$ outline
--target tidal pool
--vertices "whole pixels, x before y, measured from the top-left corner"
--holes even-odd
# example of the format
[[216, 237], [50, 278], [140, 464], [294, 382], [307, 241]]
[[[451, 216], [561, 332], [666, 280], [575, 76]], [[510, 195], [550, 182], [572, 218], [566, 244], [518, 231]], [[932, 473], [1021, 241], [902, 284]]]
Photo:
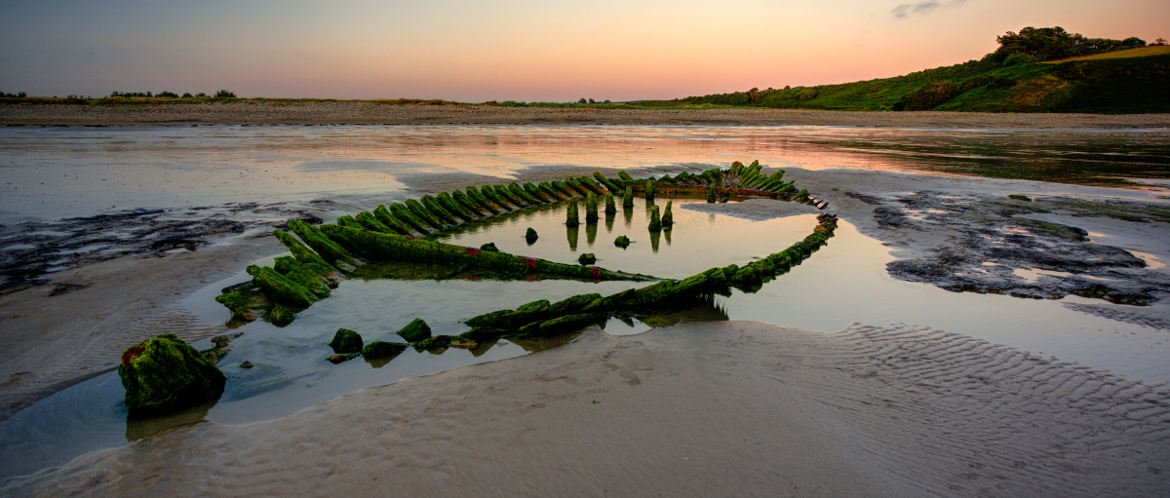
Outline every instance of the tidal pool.
[[[1168, 131], [902, 130], [825, 127], [328, 126], [68, 129], [0, 129], [4, 183], [0, 203], [0, 236], [21, 231], [21, 220], [86, 216], [128, 209], [160, 209], [170, 216], [262, 219], [244, 234], [268, 231], [273, 218], [285, 219], [289, 205], [328, 218], [435, 190], [435, 177], [464, 185], [488, 183], [557, 167], [630, 169], [636, 174], [699, 169], [757, 158], [768, 167], [845, 168], [906, 172], [924, 171], [1136, 187], [1165, 191], [1170, 169]], [[327, 362], [329, 339], [339, 326], [359, 331], [367, 342], [387, 338], [416, 316], [426, 319], [437, 333], [457, 334], [467, 329], [460, 320], [538, 299], [556, 299], [587, 292], [606, 294], [645, 284], [629, 282], [350, 279], [283, 329], [259, 321], [234, 330], [242, 333], [220, 365], [230, 379], [219, 403], [160, 420], [127, 422], [120, 382], [112, 371], [56, 393], [0, 423], [0, 478], [61, 464], [75, 456], [201, 420], [235, 425], [279, 417], [355, 390], [479, 362], [505, 359], [573, 339], [514, 343], [507, 340], [474, 350], [450, 349], [440, 356], [408, 349], [388, 363], [374, 365], [358, 358], [336, 366]], [[832, 332], [856, 322], [921, 324], [1151, 382], [1170, 381], [1170, 345], [1165, 330], [1086, 314], [1068, 306], [1092, 301], [1080, 298], [1046, 301], [945, 291], [932, 286], [898, 281], [888, 275], [889, 250], [842, 219], [833, 240], [801, 265], [752, 294], [734, 293], [701, 307], [643, 321], [611, 319], [604, 327], [609, 334], [635, 334], [679, 320], [751, 320]], [[492, 241], [503, 251], [573, 264], [584, 251], [598, 255], [598, 266], [671, 278], [683, 277], [714, 266], [745, 263], [785, 247], [808, 234], [815, 224], [813, 212], [791, 211], [767, 220], [742, 219], [722, 212], [703, 213], [686, 206], [697, 201], [674, 201], [675, 229], [655, 235], [646, 230], [646, 206], [641, 202], [592, 227], [565, 228], [562, 207], [551, 208], [469, 227], [445, 240], [473, 247]], [[248, 279], [241, 273], [198, 292], [183, 302], [206, 322], [223, 323], [228, 312], [211, 300], [224, 286]], [[624, 251], [613, 246], [616, 235], [627, 235], [634, 243]], [[522, 236], [531, 225], [540, 238], [530, 247]], [[12, 244], [0, 246], [0, 252], [40, 249]]]
[[[426, 320], [435, 334], [457, 335], [469, 329], [461, 321], [486, 312], [512, 308], [537, 299], [557, 300], [582, 293], [612, 294], [648, 283], [625, 281], [594, 282], [567, 280], [407, 280], [349, 278], [331, 296], [298, 313], [295, 321], [282, 329], [259, 320], [233, 330], [240, 335], [219, 365], [229, 379], [220, 402], [157, 420], [127, 420], [122, 387], [114, 371], [58, 392], [0, 423], [0, 467], [5, 475], [18, 475], [63, 462], [85, 452], [118, 445], [174, 427], [205, 420], [227, 424], [243, 424], [280, 417], [359, 389], [387, 384], [407, 376], [427, 374], [476, 363], [503, 359], [562, 344], [574, 336], [489, 343], [470, 350], [451, 348], [439, 355], [408, 349], [390, 361], [372, 362], [357, 358], [335, 366], [325, 360], [332, 352], [327, 344], [338, 327], [360, 332], [367, 343], [376, 340], [402, 341], [393, 333], [416, 317]], [[596, 253], [599, 267], [680, 279], [718, 265], [743, 264], [784, 248], [806, 237], [817, 224], [814, 208], [785, 206], [793, 215], [758, 221], [686, 209], [686, 204], [705, 201], [681, 199], [673, 201], [674, 229], [656, 233], [648, 231], [648, 202], [636, 198], [634, 207], [606, 216], [603, 211], [597, 224], [584, 224], [571, 229], [565, 225], [566, 203], [473, 225], [442, 240], [471, 247], [492, 242], [505, 252], [575, 264], [579, 253]], [[186, 301], [205, 320], [226, 322], [230, 314], [212, 299], [221, 287], [249, 279], [244, 273], [204, 288]], [[649, 323], [614, 320], [605, 327], [619, 334], [650, 329]], [[725, 313], [672, 314], [664, 324], [688, 316], [700, 319], [726, 319]], [[627, 235], [633, 243], [625, 250], [614, 246], [616, 236]], [[542, 235], [530, 246], [523, 236], [528, 226]], [[667, 200], [659, 198], [655, 204], [664, 209]], [[210, 348], [210, 341], [202, 341], [197, 348]], [[761, 201], [789, 205], [780, 201]]]

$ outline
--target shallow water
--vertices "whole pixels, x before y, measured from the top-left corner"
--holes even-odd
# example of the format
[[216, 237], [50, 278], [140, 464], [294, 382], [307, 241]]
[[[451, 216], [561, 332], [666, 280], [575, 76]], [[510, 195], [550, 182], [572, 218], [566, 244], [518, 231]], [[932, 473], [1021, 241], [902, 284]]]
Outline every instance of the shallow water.
[[[906, 171], [927, 170], [1008, 177], [998, 163], [1020, 177], [1068, 181], [1063, 171], [1074, 164], [1078, 181], [1113, 185], [1123, 178], [1170, 178], [1167, 131], [1078, 131], [1076, 141], [1051, 131], [959, 130], [891, 130], [823, 127], [524, 127], [474, 126], [397, 127], [244, 127], [65, 129], [0, 129], [4, 196], [0, 194], [0, 220], [84, 216], [125, 209], [160, 208], [170, 215], [265, 219], [255, 213], [274, 206], [316, 209], [324, 217], [419, 194], [408, 187], [426, 177], [510, 178], [527, 170], [553, 167], [702, 169], [755, 158], [771, 167], [848, 168]], [[282, 330], [263, 322], [248, 324], [221, 365], [230, 380], [220, 403], [152, 424], [127, 423], [117, 375], [111, 372], [48, 397], [0, 424], [0, 476], [20, 474], [62, 463], [73, 456], [200, 420], [234, 424], [272, 419], [362, 388], [473, 363], [514, 357], [537, 345], [502, 341], [483, 351], [449, 350], [440, 356], [408, 350], [380, 367], [357, 359], [335, 366], [325, 362], [328, 341], [339, 326], [358, 330], [367, 341], [384, 339], [417, 315], [427, 320], [437, 333], [457, 334], [467, 329], [460, 321], [476, 314], [586, 292], [607, 294], [643, 284], [624, 282], [593, 283], [550, 280], [537, 282], [349, 280]], [[824, 331], [840, 331], [854, 322], [923, 324], [1152, 382], [1170, 381], [1170, 348], [1165, 331], [1081, 313], [1066, 305], [1093, 301], [1077, 298], [1049, 301], [943, 291], [933, 286], [896, 281], [884, 271], [890, 252], [843, 220], [834, 239], [806, 262], [754, 294], [735, 293], [707, 308], [660, 318], [654, 325], [681, 319], [745, 319]], [[489, 240], [505, 251], [570, 263], [582, 252], [596, 253], [599, 266], [674, 279], [715, 266], [746, 263], [804, 238], [815, 224], [814, 215], [800, 212], [772, 220], [754, 221], [687, 209], [687, 201], [674, 201], [675, 230], [655, 236], [645, 230], [647, 212], [641, 200], [637, 206], [593, 227], [565, 228], [560, 207], [514, 217], [452, 235], [449, 242], [476, 247]], [[221, 287], [247, 279], [242, 273], [188, 297], [187, 306], [209, 323], [225, 322], [228, 312], [211, 300]], [[608, 333], [629, 334], [650, 330], [650, 323], [612, 319], [605, 326]], [[613, 238], [623, 233], [635, 241], [626, 251], [613, 246]], [[530, 247], [522, 237], [527, 226], [535, 226], [541, 237]], [[225, 204], [243, 202], [253, 207], [239, 210]], [[238, 367], [246, 359], [257, 366], [249, 370]]]
[[47, 217], [87, 216], [102, 211], [138, 208], [180, 208], [236, 202], [291, 202], [336, 195], [379, 195], [402, 188], [401, 175], [455, 173], [507, 178], [526, 168], [561, 166], [632, 169], [697, 165], [726, 167], [733, 160], [759, 159], [766, 167], [841, 168], [895, 171], [923, 171], [1117, 186], [1131, 179], [1163, 183], [1170, 177], [1170, 130], [897, 129], [813, 126], [301, 126], [211, 126], [207, 127], [0, 128], [0, 222], [32, 216]]

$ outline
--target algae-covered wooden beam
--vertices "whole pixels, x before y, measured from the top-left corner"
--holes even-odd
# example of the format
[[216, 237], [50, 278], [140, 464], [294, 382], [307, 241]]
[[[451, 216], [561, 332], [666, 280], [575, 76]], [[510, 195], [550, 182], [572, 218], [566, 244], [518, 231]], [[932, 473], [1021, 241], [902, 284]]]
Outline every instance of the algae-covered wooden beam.
[[357, 263], [350, 253], [321, 233], [318, 228], [301, 220], [293, 220], [288, 223], [289, 228], [328, 263], [343, 270], [349, 271], [340, 265], [345, 265], [352, 269]]
[[560, 198], [545, 191], [538, 186], [530, 182], [525, 182], [522, 186], [523, 190], [543, 203], [548, 203], [557, 201]]
[[432, 213], [416, 199], [407, 199], [404, 204], [416, 218], [420, 219], [428, 225], [438, 231], [445, 230], [449, 225]]
[[504, 208], [499, 206], [496, 206], [491, 202], [474, 186], [469, 186], [464, 189], [469, 200], [470, 199], [483, 209], [485, 209], [493, 214], [493, 215], [501, 213]]
[[398, 233], [377, 219], [375, 216], [368, 212], [363, 211], [354, 216], [354, 218], [363, 228], [386, 233]]
[[260, 287], [272, 302], [295, 308], [307, 308], [318, 298], [307, 289], [278, 273], [273, 268], [251, 265], [246, 268], [247, 273], [253, 277], [253, 282]]
[[455, 212], [450, 211], [437, 200], [434, 196], [428, 195], [424, 195], [419, 199], [421, 203], [429, 212], [437, 217], [448, 226], [457, 226], [461, 224], [465, 221]]
[[[592, 323], [603, 323], [606, 318], [616, 313], [646, 313], [676, 308], [704, 301], [714, 294], [729, 295], [731, 286], [749, 292], [755, 292], [766, 282], [787, 271], [826, 243], [836, 229], [837, 217], [830, 215], [821, 215], [812, 234], [783, 250], [741, 267], [735, 264], [713, 268], [681, 280], [663, 280], [641, 288], [627, 290], [604, 297], [598, 294], [584, 294], [570, 297], [551, 305], [547, 300], [532, 301], [514, 310], [503, 310], [482, 314], [465, 321], [472, 329], [461, 336], [478, 340], [514, 335], [522, 336], [537, 335], [574, 330]], [[562, 327], [553, 327], [554, 319], [567, 321]]]
[[385, 225], [393, 229], [394, 232], [403, 235], [411, 235], [416, 233], [412, 226], [399, 220], [391, 214], [389, 210], [383, 205], [379, 205], [373, 212], [374, 216]]
[[599, 172], [594, 172], [593, 174], [595, 179], [600, 183], [606, 187], [610, 192], [614, 194], [618, 194], [622, 192], [621, 187], [617, 183], [610, 179], [605, 176]]
[[566, 226], [571, 227], [576, 227], [580, 224], [578, 210], [578, 202], [577, 198], [570, 198], [566, 212]]
[[410, 226], [416, 232], [423, 235], [430, 234], [434, 229], [422, 220], [416, 217], [412, 211], [407, 206], [402, 203], [393, 203], [387, 206], [396, 219], [400, 220]]
[[446, 192], [442, 192], [436, 195], [437, 202], [444, 206], [449, 212], [453, 213], [461, 218], [466, 222], [474, 221], [482, 217], [482, 214], [459, 202], [450, 194]]
[[475, 213], [477, 218], [482, 218], [488, 213], [495, 214], [495, 212], [480, 204], [464, 192], [459, 190], [456, 190], [451, 193], [452, 198], [467, 210], [472, 213]]
[[585, 267], [554, 262], [499, 252], [483, 251], [477, 248], [471, 248], [428, 240], [411, 238], [362, 230], [336, 225], [324, 225], [320, 228], [330, 239], [372, 261], [409, 261], [429, 263], [445, 263], [472, 268], [481, 267], [526, 274], [541, 274], [591, 280], [655, 280], [652, 276], [615, 271], [596, 267]]
[[282, 230], [275, 230], [273, 233], [280, 242], [288, 248], [290, 252], [295, 258], [303, 263], [317, 263], [325, 267], [333, 268], [328, 262], [317, 253], [308, 248], [292, 235]]

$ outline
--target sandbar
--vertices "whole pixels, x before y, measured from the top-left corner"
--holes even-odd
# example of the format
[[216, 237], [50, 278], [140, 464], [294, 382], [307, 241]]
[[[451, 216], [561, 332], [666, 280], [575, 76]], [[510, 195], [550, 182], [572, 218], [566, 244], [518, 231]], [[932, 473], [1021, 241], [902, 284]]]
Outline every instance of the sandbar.
[[1063, 129], [1088, 128], [1113, 129], [1170, 127], [1170, 114], [1130, 114], [1126, 115], [1022, 113], [913, 112], [839, 111], [750, 108], [706, 109], [657, 109], [512, 107], [464, 104], [385, 104], [372, 101], [241, 100], [224, 103], [173, 103], [142, 105], [18, 104], [0, 105], [0, 125], [15, 126], [179, 126], [202, 125], [316, 125], [539, 124], [650, 125], [803, 125], [932, 128], [998, 128]]

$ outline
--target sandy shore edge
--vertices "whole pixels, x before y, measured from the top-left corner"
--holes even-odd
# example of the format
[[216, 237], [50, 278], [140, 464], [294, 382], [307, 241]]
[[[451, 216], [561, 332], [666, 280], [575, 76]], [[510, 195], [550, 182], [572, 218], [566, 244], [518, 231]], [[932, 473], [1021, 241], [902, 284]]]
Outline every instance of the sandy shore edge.
[[921, 328], [854, 326], [839, 335], [802, 331], [754, 322], [688, 323], [635, 336], [614, 337], [592, 327], [569, 346], [514, 359], [472, 366], [356, 392], [280, 419], [240, 427], [201, 423], [122, 447], [82, 456], [61, 468], [8, 481], [4, 493], [13, 495], [108, 494], [324, 494], [392, 492], [425, 496], [590, 494], [902, 496], [936, 494], [1055, 495], [1155, 495], [1170, 487], [1170, 393], [1089, 369], [1058, 363], [965, 337]]
[[508, 107], [458, 104], [430, 105], [411, 104], [391, 105], [362, 101], [241, 101], [222, 103], [126, 105], [24, 104], [0, 105], [0, 125], [13, 126], [178, 126], [201, 125], [323, 125], [476, 124], [715, 125], [779, 125], [958, 128], [1025, 128], [1058, 129], [1082, 128], [1121, 129], [1170, 127], [1170, 114], [1133, 114], [1127, 115], [1012, 113], [904, 112], [835, 111], [751, 108], [726, 109], [631, 109]]

